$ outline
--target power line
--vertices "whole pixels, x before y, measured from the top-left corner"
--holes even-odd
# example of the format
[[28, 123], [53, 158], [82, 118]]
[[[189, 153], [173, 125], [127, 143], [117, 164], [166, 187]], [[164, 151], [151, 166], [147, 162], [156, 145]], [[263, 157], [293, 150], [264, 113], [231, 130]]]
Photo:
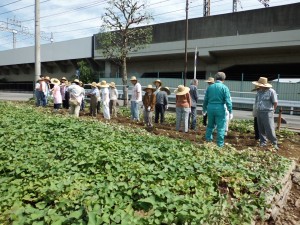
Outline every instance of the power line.
[[[33, 4], [31, 5], [25, 6], [20, 8], [8, 11], [4, 12], [5, 13], [0, 13], [0, 15], [1, 15], [9, 13], [23, 9], [28, 8], [36, 5]], [[45, 0], [40, 3], [44, 3], [49, 1], [51, 0]]]
[[10, 5], [21, 1], [23, 0], [18, 0], [10, 3], [4, 4], [6, 5], [1, 5], [0, 7], [4, 7], [8, 5]]

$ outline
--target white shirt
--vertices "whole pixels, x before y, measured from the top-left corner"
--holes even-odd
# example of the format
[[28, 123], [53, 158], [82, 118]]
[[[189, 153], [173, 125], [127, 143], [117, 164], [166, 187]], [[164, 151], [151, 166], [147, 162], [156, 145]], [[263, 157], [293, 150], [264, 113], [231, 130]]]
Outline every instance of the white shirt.
[[109, 92], [110, 96], [110, 100], [117, 100], [118, 98], [118, 90], [115, 88], [110, 88]]
[[140, 83], [136, 83], [133, 87], [132, 90], [131, 101], [142, 101], [142, 91]]
[[103, 90], [102, 88], [102, 99], [103, 103], [109, 103], [109, 92], [108, 88], [104, 88]]

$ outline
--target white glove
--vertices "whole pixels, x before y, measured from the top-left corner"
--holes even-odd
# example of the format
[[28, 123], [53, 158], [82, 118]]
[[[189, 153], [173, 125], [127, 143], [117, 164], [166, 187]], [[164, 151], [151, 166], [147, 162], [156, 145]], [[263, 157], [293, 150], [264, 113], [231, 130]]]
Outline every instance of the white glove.
[[231, 114], [233, 113], [229, 114], [229, 120], [232, 120], [233, 118], [233, 114]]
[[152, 107], [148, 106], [147, 110], [150, 112], [151, 108]]
[[206, 116], [207, 112], [202, 111], [202, 115], [205, 116]]

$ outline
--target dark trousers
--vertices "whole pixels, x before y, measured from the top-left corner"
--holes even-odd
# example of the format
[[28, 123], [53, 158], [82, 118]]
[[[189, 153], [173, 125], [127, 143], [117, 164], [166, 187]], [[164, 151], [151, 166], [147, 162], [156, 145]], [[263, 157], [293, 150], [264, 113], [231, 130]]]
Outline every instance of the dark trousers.
[[96, 106], [97, 110], [98, 115], [99, 114], [101, 109], [101, 102], [99, 101], [97, 101], [97, 108]]
[[67, 92], [65, 92], [65, 100], [63, 100], [62, 105], [63, 103], [63, 108], [68, 109], [69, 109], [69, 93]]
[[207, 126], [207, 114], [203, 116], [203, 125], [206, 126]]
[[158, 123], [160, 117], [160, 123], [163, 124], [164, 122], [165, 109], [165, 105], [161, 104], [156, 104], [155, 107], [155, 123]]
[[257, 118], [258, 117], [254, 117], [254, 126], [255, 136], [255, 140], [259, 140], [259, 132]]
[[189, 115], [189, 125], [190, 129], [195, 130], [196, 128], [196, 120], [197, 112], [196, 107], [191, 107], [191, 113]]

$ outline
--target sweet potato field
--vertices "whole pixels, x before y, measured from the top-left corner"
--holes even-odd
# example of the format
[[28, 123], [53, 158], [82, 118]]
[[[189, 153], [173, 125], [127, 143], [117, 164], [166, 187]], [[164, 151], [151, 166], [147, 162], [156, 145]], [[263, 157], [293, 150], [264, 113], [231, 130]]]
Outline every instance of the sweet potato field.
[[51, 224], [55, 225], [64, 224], [133, 224], [249, 224], [253, 218], [262, 218], [268, 206], [265, 201], [267, 193], [279, 189], [278, 179], [283, 176], [291, 161], [271, 152], [244, 150], [237, 150], [229, 145], [222, 149], [210, 144], [199, 145], [188, 141], [176, 140], [166, 137], [155, 136], [145, 131], [97, 121], [92, 119], [78, 119], [62, 115], [54, 115], [37, 110], [32, 106], [0, 102], [0, 224]]

